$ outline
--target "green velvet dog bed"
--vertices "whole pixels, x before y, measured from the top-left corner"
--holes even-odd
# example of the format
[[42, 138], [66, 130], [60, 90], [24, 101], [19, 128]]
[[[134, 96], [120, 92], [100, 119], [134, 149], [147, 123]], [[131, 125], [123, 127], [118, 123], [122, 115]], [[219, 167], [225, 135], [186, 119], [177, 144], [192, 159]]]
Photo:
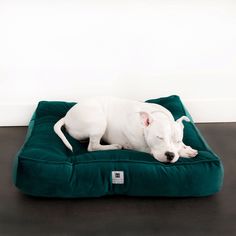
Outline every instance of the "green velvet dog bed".
[[[24, 193], [35, 196], [50, 197], [75, 198], [80, 197], [97, 197], [105, 195], [155, 196], [181, 197], [194, 196], [206, 196], [214, 194], [220, 190], [223, 182], [223, 167], [220, 159], [210, 148], [192, 121], [189, 123], [185, 122], [184, 137], [184, 143], [198, 150], [199, 154], [194, 158], [180, 158], [176, 163], [170, 164], [161, 163], [148, 154], [130, 150], [115, 150], [87, 152], [87, 143], [81, 143], [71, 137], [66, 132], [65, 134], [70, 143], [72, 144], [74, 153], [67, 149], [58, 136], [54, 133], [53, 126], [76, 103], [41, 101], [39, 104], [30, 122], [26, 139], [24, 144], [18, 153], [15, 159], [13, 174], [13, 179], [16, 186]], [[164, 98], [154, 99], [146, 102], [157, 103], [162, 105], [171, 111], [176, 120], [184, 114], [192, 120], [178, 96], [172, 96]]]

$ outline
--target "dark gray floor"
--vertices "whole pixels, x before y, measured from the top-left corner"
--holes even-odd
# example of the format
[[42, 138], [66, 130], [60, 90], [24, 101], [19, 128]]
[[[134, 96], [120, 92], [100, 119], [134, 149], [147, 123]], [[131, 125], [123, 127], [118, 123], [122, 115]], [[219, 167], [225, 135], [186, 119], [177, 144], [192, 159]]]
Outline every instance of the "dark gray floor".
[[53, 235], [57, 236], [66, 235], [137, 235], [161, 235], [236, 235], [236, 123], [221, 123], [219, 124], [204, 124], [198, 125], [207, 141], [217, 154], [221, 156], [224, 164], [225, 172], [225, 179], [222, 191], [212, 197], [198, 198], [185, 198], [181, 199], [167, 198], [145, 198], [123, 197], [107, 197], [96, 199], [79, 199], [73, 200], [47, 199], [27, 197], [19, 192], [13, 185], [11, 181], [12, 163], [15, 154], [22, 144], [26, 133], [26, 127], [18, 127], [0, 128], [0, 236], [15, 235]]

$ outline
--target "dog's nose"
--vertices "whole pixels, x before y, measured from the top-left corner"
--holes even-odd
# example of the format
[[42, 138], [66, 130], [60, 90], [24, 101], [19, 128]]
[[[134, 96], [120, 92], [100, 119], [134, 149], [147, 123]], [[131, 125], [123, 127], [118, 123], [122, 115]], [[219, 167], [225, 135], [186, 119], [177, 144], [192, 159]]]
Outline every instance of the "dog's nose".
[[165, 154], [166, 156], [168, 161], [170, 161], [174, 159], [175, 155], [173, 152], [171, 152], [167, 151]]

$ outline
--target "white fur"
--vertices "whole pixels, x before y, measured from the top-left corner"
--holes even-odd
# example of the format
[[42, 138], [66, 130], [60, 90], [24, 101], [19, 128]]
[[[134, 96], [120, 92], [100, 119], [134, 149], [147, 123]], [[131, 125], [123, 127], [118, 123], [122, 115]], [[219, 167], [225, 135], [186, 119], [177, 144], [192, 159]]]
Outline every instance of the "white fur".
[[[149, 153], [153, 155], [158, 160], [164, 162], [176, 162], [179, 158], [179, 156], [189, 158], [197, 155], [197, 151], [186, 145], [182, 142], [183, 136], [183, 120], [190, 121], [184, 116], [175, 121], [172, 115], [167, 109], [160, 105], [130, 100], [111, 97], [94, 97], [96, 98], [85, 99], [81, 100], [67, 112], [66, 116], [58, 121], [54, 126], [54, 130], [68, 148], [72, 151], [72, 147], [60, 129], [64, 124], [68, 133], [74, 138], [78, 140], [89, 139], [88, 151], [105, 150], [126, 148]], [[166, 152], [171, 152], [175, 154], [173, 160], [167, 160]], [[101, 139], [110, 144], [108, 145], [100, 145]]]

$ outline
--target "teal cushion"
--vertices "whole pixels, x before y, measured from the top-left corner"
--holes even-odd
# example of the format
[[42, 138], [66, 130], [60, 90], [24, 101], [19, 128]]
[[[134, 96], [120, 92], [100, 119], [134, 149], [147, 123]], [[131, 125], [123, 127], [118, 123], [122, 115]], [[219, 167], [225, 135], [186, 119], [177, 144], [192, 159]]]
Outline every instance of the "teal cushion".
[[[81, 143], [71, 137], [65, 132], [66, 136], [73, 147], [74, 152], [69, 151], [55, 133], [52, 126], [76, 103], [40, 101], [38, 106], [30, 122], [26, 139], [24, 144], [18, 153], [15, 159], [13, 174], [13, 179], [16, 186], [24, 193], [35, 196], [72, 198], [79, 197], [97, 197], [105, 195], [113, 195], [118, 194], [134, 196], [164, 196], [175, 197], [198, 196], [205, 196], [213, 194], [220, 190], [223, 182], [223, 168], [222, 163], [218, 156], [212, 151], [194, 124], [189, 114], [186, 110], [178, 96], [172, 96], [168, 97], [146, 101], [148, 102], [161, 104], [172, 112], [173, 116], [177, 119], [183, 115], [187, 115], [191, 119], [190, 123], [185, 122], [184, 137], [184, 142], [199, 151], [197, 157], [189, 159], [185, 158], [180, 158], [176, 163], [170, 164], [162, 163], [156, 160], [149, 154], [130, 150], [115, 150], [87, 152], [87, 143]], [[112, 183], [112, 171], [122, 171], [124, 175], [124, 182], [120, 184]]]

